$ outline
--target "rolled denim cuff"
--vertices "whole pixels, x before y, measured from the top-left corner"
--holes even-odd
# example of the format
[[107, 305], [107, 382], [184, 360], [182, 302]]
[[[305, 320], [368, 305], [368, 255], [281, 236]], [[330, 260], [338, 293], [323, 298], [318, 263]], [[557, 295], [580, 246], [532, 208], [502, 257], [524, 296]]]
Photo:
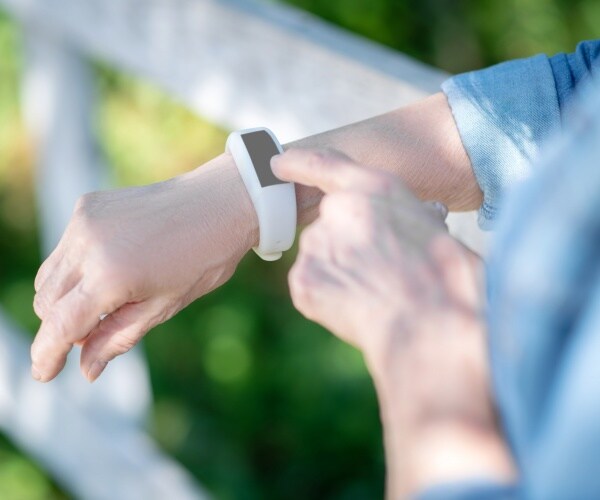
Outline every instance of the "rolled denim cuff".
[[415, 500], [516, 500], [519, 496], [519, 490], [517, 485], [513, 485], [501, 484], [489, 481], [475, 481], [471, 482], [459, 482], [451, 484], [437, 486], [426, 490], [416, 496]]
[[538, 157], [541, 145], [560, 125], [560, 113], [555, 81], [549, 59], [542, 54], [531, 58], [507, 62], [483, 70], [457, 75], [444, 82], [441, 88], [447, 97], [464, 146], [469, 157], [478, 183], [483, 193], [483, 202], [479, 211], [479, 224], [482, 229], [492, 229], [506, 193], [511, 187], [531, 174], [534, 163]]

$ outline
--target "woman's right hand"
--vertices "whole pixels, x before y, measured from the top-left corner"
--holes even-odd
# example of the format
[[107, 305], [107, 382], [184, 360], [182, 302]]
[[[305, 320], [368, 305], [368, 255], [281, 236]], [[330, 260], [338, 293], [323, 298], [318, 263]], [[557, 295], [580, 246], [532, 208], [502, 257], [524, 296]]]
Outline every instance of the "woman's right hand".
[[[252, 204], [231, 157], [225, 154], [196, 170], [167, 181], [146, 186], [91, 193], [83, 196], [78, 202], [68, 226], [57, 247], [40, 268], [35, 281], [34, 308], [42, 323], [31, 348], [33, 378], [43, 382], [53, 379], [63, 368], [68, 354], [74, 344], [82, 344], [81, 369], [90, 382], [95, 380], [113, 358], [128, 351], [153, 327], [167, 320], [194, 300], [218, 287], [230, 278], [242, 256], [258, 241], [258, 225]], [[101, 322], [99, 316], [108, 314]]]

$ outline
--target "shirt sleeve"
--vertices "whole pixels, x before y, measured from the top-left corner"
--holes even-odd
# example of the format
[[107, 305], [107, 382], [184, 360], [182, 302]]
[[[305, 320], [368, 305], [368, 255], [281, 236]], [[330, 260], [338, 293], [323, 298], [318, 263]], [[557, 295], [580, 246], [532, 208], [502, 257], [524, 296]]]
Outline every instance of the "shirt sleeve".
[[577, 499], [600, 498], [600, 390], [600, 263], [600, 188], [600, 79], [578, 92], [561, 136], [553, 140], [539, 167], [542, 172], [512, 191], [498, 223], [498, 236], [488, 260], [487, 275], [489, 305], [488, 337], [494, 395], [505, 435], [519, 469], [523, 497], [534, 499]]
[[484, 229], [492, 229], [506, 192], [517, 183], [530, 176], [543, 144], [554, 131], [560, 128], [569, 104], [578, 87], [600, 69], [600, 40], [581, 43], [573, 54], [560, 54], [551, 58], [543, 55], [507, 62], [483, 70], [457, 75], [444, 82], [442, 89], [447, 97], [464, 146], [472, 164], [476, 178], [483, 193], [483, 202], [479, 212], [479, 224]]
[[520, 498], [518, 487], [514, 485], [501, 484], [492, 482], [475, 481], [463, 483], [456, 483], [449, 485], [442, 485], [435, 487], [423, 492], [417, 496], [415, 500], [516, 500]]
[[595, 41], [588, 41], [580, 43], [574, 53], [570, 54], [559, 54], [549, 59], [555, 81], [559, 107], [562, 115], [565, 116], [576, 92], [576, 89], [581, 88], [581, 85], [591, 78], [596, 78], [599, 70], [600, 72], [600, 40]]

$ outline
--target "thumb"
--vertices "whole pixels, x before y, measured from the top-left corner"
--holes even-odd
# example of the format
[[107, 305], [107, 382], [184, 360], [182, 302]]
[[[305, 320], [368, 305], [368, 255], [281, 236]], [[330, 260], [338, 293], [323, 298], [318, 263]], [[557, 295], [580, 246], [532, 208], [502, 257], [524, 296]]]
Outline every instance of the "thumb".
[[128, 303], [104, 318], [87, 337], [82, 347], [80, 363], [81, 370], [85, 377], [91, 382], [98, 378], [109, 362], [119, 355], [123, 354], [133, 348], [150, 329], [168, 318], [161, 312], [166, 308], [153, 301], [146, 301], [137, 303]]

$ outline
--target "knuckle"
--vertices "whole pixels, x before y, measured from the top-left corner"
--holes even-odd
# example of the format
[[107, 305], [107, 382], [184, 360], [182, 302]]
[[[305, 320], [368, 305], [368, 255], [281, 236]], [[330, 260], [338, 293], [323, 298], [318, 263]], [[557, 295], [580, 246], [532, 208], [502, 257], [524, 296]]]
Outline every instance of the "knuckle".
[[377, 223], [378, 223], [375, 205], [370, 196], [363, 193], [355, 192], [340, 192], [328, 196], [329, 200], [322, 207], [321, 217], [328, 224], [339, 228], [351, 230], [353, 234], [357, 231], [367, 236], [372, 234]]
[[326, 167], [331, 167], [337, 165], [346, 158], [338, 151], [332, 148], [320, 148], [322, 149], [309, 150], [308, 155], [307, 161], [311, 166]]
[[102, 193], [91, 192], [83, 195], [77, 200], [69, 230], [74, 233], [75, 238], [80, 240], [86, 244], [93, 244], [100, 241], [100, 228], [98, 223], [99, 207], [103, 207]]
[[377, 216], [375, 210], [373, 206], [367, 199], [363, 200], [355, 213], [356, 219], [356, 223], [364, 230], [371, 230], [374, 226], [377, 220]]
[[328, 217], [335, 214], [339, 211], [339, 204], [342, 197], [342, 193], [332, 193], [323, 197], [320, 203], [319, 210], [321, 216]]
[[182, 300], [182, 296], [176, 295], [178, 296], [162, 297], [156, 300], [148, 310], [148, 312], [139, 322], [136, 330], [139, 339], [154, 327], [167, 321], [178, 313], [187, 303], [192, 302], [185, 299]]
[[392, 176], [381, 173], [377, 173], [373, 175], [372, 180], [371, 180], [373, 188], [377, 193], [385, 196], [391, 194], [394, 190], [397, 184], [396, 180]]
[[343, 191], [330, 194], [324, 197], [321, 202], [320, 209], [320, 213], [324, 218], [329, 220], [334, 219], [337, 221], [345, 219], [349, 215], [356, 211], [360, 207], [364, 197], [354, 192]]
[[134, 276], [136, 270], [131, 268], [127, 268], [116, 262], [111, 262], [102, 255], [97, 256], [91, 256], [85, 264], [84, 269], [87, 283], [83, 283], [79, 290], [82, 297], [88, 297], [91, 299], [102, 302], [103, 307], [112, 309], [121, 303], [128, 300], [133, 294], [133, 283], [138, 282]]
[[59, 255], [59, 251], [60, 243], [49, 256], [43, 261], [38, 270], [35, 277], [34, 282], [34, 288], [37, 293], [44, 285], [46, 281], [54, 272], [58, 267], [65, 254]]
[[314, 225], [304, 230], [300, 236], [299, 244], [299, 248], [301, 252], [305, 253], [313, 251], [319, 244], [320, 236], [320, 232], [319, 228]]
[[87, 193], [80, 196], [76, 201], [73, 212], [73, 217], [80, 219], [84, 219], [88, 216], [90, 208], [92, 201], [93, 193]]
[[70, 333], [63, 315], [57, 313], [53, 313], [47, 317], [49, 331], [52, 337], [62, 342], [70, 342]]
[[319, 214], [321, 218], [327, 219], [331, 217], [337, 210], [336, 196], [334, 194], [324, 195], [319, 204]]
[[92, 212], [95, 206], [99, 203], [102, 193], [97, 191], [95, 192], [89, 192], [82, 195], [77, 199], [75, 205], [74, 212], [79, 215], [86, 215]]
[[41, 293], [37, 293], [34, 297], [33, 304], [33, 308], [36, 315], [41, 319], [45, 316], [48, 310], [47, 304], [47, 300]]
[[[78, 304], [93, 304], [93, 308], [89, 310], [89, 314], [93, 313], [95, 317], [102, 313], [109, 314], [118, 309], [119, 306], [126, 301], [118, 281], [104, 278], [101, 280], [89, 280], [81, 281], [77, 286], [75, 290]], [[104, 325], [107, 323], [101, 322], [100, 325]]]
[[[123, 279], [126, 274], [126, 270], [120, 268], [116, 262], [111, 262], [103, 256], [98, 256], [90, 264], [89, 274], [95, 284], [94, 288], [105, 296], [111, 297], [120, 295], [120, 289]], [[87, 293], [86, 291], [82, 290], [82, 293]]]
[[350, 222], [353, 225], [359, 224], [360, 227], [369, 226], [375, 218], [374, 209], [372, 200], [368, 196], [352, 193], [345, 197], [343, 201], [342, 211], [344, 215]]
[[36, 293], [40, 291], [42, 285], [46, 278], [44, 273], [40, 270], [36, 275], [36, 276], [34, 280], [34, 289]]
[[346, 203], [346, 207], [349, 212], [355, 214], [367, 214], [372, 212], [373, 208], [372, 202], [370, 197], [364, 194], [352, 193], [352, 196], [347, 198]]
[[86, 206], [87, 195], [85, 194], [78, 197], [76, 201], [74, 207], [73, 213], [74, 215], [78, 215], [84, 211]]
[[47, 265], [48, 267], [47, 260], [41, 265], [41, 266], [38, 271], [34, 280], [34, 288], [37, 293], [41, 288], [43, 283], [46, 279], [47, 271]]
[[342, 244], [334, 247], [335, 258], [338, 262], [347, 264], [357, 260], [357, 249], [354, 245], [346, 244]]
[[129, 335], [118, 332], [113, 335], [110, 343], [110, 347], [107, 349], [106, 356], [103, 356], [103, 360], [109, 362], [117, 356], [124, 354], [132, 349], [137, 343], [137, 339]]
[[295, 307], [300, 311], [304, 313], [311, 303], [311, 289], [308, 269], [306, 264], [302, 262], [295, 264], [289, 272], [288, 279], [292, 301]]
[[324, 149], [318, 149], [314, 150], [309, 150], [308, 155], [307, 161], [312, 165], [321, 165], [325, 164], [330, 161], [330, 156], [328, 151]]
[[177, 301], [173, 300], [157, 311], [153, 316], [149, 318], [141, 329], [141, 335], [145, 334], [148, 331], [155, 326], [163, 323], [167, 321], [171, 318], [181, 310], [181, 304]]

